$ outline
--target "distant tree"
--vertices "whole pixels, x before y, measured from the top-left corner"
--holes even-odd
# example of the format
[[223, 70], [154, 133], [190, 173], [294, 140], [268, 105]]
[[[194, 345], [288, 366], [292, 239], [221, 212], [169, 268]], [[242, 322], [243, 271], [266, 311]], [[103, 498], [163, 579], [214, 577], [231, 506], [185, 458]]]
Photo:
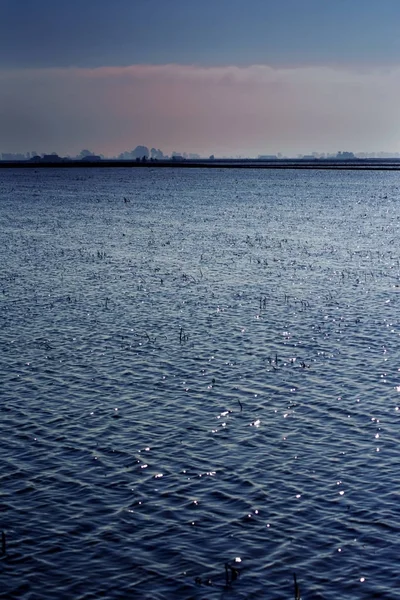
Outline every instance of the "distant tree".
[[159, 160], [161, 160], [164, 158], [164, 154], [163, 153], [160, 149], [152, 148], [151, 148], [150, 152], [151, 158]]
[[85, 149], [83, 149], [78, 156], [81, 159], [86, 157], [91, 156], [94, 154], [92, 151]]
[[148, 148], [145, 146], [137, 146], [131, 153], [132, 158], [141, 158], [145, 155], [146, 159], [149, 158], [150, 153]]

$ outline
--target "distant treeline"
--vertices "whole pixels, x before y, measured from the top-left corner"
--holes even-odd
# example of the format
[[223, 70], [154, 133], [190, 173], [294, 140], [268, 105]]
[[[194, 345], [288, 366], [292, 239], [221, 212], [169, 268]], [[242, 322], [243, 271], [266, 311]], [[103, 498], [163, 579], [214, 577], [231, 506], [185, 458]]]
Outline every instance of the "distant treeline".
[[76, 160], [60, 158], [56, 160], [52, 154], [50, 160], [46, 160], [46, 156], [42, 157], [37, 161], [33, 159], [22, 161], [0, 161], [0, 168], [123, 168], [198, 168], [277, 169], [318, 169], [357, 170], [400, 170], [400, 159], [361, 159], [357, 158], [349, 159], [318, 159], [314, 158], [282, 159], [220, 159], [216, 158], [202, 159], [186, 159], [174, 157], [170, 159], [151, 159], [141, 158], [133, 160], [105, 159], [98, 157]]

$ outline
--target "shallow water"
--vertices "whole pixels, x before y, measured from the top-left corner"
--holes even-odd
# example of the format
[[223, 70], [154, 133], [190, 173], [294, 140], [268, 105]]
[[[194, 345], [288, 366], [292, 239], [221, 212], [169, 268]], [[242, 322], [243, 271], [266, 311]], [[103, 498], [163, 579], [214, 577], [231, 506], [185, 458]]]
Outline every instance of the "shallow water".
[[[0, 529], [6, 533], [6, 556], [0, 557], [0, 598], [31, 600], [118, 598], [163, 599], [292, 599], [294, 571], [304, 599], [400, 598], [397, 559], [400, 549], [400, 463], [398, 456], [400, 415], [399, 282], [400, 173], [201, 170], [72, 170], [5, 171], [0, 172], [0, 461]], [[241, 575], [226, 589], [224, 563], [237, 567]]]

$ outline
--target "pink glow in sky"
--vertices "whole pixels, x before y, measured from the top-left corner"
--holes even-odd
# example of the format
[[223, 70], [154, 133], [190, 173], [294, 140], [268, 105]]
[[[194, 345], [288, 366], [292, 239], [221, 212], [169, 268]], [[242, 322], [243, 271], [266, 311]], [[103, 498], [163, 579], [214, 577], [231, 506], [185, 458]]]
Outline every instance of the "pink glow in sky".
[[140, 144], [160, 148], [165, 152], [196, 152], [202, 155], [242, 155], [251, 156], [281, 152], [288, 155], [318, 151], [335, 152], [339, 150], [366, 151], [382, 150], [399, 151], [400, 143], [400, 67], [374, 69], [314, 66], [300, 66], [287, 68], [258, 65], [243, 67], [228, 66], [210, 67], [171, 64], [167, 65], [136, 65], [125, 67], [26, 69], [0, 71], [0, 129], [2, 133], [2, 149], [12, 152], [32, 150], [32, 146], [39, 152], [55, 151], [61, 154], [76, 154], [84, 147], [111, 157]]

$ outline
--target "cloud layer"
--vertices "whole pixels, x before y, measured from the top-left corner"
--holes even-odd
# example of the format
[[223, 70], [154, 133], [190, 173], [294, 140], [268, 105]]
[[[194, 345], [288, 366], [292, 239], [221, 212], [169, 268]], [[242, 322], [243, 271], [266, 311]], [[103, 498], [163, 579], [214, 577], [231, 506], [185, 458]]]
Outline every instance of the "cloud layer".
[[162, 148], [166, 153], [175, 150], [206, 154], [252, 155], [281, 152], [292, 155], [314, 151], [335, 151], [339, 150], [368, 151], [381, 150], [400, 151], [399, 121], [400, 67], [373, 69], [352, 69], [325, 67], [274, 68], [266, 65], [206, 67], [173, 64], [169, 65], [135, 65], [127, 67], [105, 67], [94, 69], [48, 69], [0, 70], [0, 152], [36, 151], [41, 152], [55, 151], [61, 154], [74, 154], [87, 147], [107, 155], [113, 155], [141, 144]]

